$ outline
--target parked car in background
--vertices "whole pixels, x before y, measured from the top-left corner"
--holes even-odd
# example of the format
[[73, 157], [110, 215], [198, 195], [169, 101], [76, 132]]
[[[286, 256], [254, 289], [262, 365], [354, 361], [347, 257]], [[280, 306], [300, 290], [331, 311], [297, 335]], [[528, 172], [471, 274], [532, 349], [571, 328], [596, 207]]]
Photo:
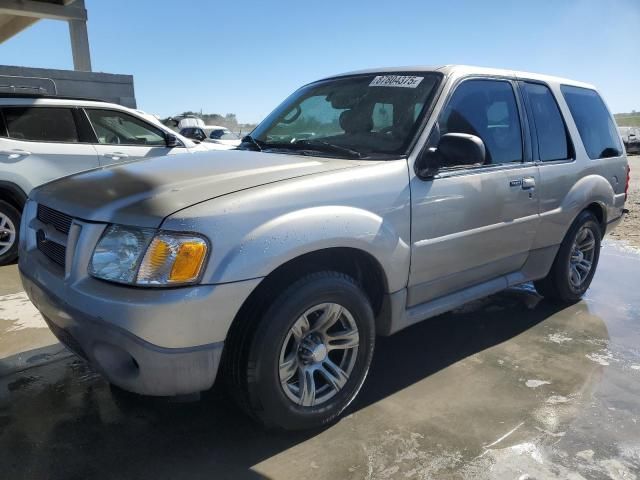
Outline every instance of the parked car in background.
[[21, 212], [27, 197], [32, 188], [57, 178], [93, 168], [145, 158], [185, 152], [205, 151], [220, 148], [213, 145], [199, 145], [167, 128], [151, 115], [119, 105], [98, 101], [27, 94], [0, 94], [0, 265], [15, 261], [17, 250]]
[[186, 117], [180, 118], [177, 124], [177, 129], [180, 130], [191, 127], [204, 127], [205, 125], [203, 120], [197, 117], [193, 116]]
[[237, 147], [241, 142], [240, 137], [225, 127], [219, 126], [205, 126], [203, 127], [189, 127], [181, 129], [180, 132], [182, 135], [195, 141], [219, 144], [232, 148]]
[[332, 422], [354, 400], [367, 376], [377, 336], [392, 334], [416, 323], [511, 286], [533, 281], [538, 292], [550, 301], [576, 303], [589, 287], [598, 266], [601, 239], [622, 220], [629, 179], [627, 160], [613, 118], [595, 88], [583, 83], [536, 74], [461, 66], [360, 71], [328, 78], [302, 87], [272, 112], [236, 150], [131, 163], [68, 177], [33, 190], [26, 207], [20, 243], [20, 273], [27, 293], [56, 336], [117, 386], [137, 393], [168, 396], [209, 390], [220, 370], [238, 404], [263, 424], [286, 429], [312, 428]]
[[640, 154], [640, 127], [626, 127], [618, 127], [621, 136], [627, 153], [631, 153]]

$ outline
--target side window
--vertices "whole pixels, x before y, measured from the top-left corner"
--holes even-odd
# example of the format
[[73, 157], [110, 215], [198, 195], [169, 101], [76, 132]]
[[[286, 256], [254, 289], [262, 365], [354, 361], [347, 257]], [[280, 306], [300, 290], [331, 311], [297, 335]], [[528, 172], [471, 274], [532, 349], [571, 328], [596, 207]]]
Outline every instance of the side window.
[[0, 110], [0, 137], [8, 137], [8, 133], [7, 131], [3, 113], [1, 109]]
[[87, 109], [86, 111], [98, 138], [99, 144], [114, 144], [148, 146], [166, 146], [165, 134], [160, 130], [132, 116], [125, 113], [111, 110], [91, 109]]
[[18, 140], [23, 140], [47, 142], [60, 142], [75, 143], [79, 141], [79, 136], [72, 110], [68, 108], [30, 107], [9, 107], [3, 109], [4, 116], [9, 137]]
[[541, 161], [548, 161], [568, 159], [571, 155], [568, 140], [567, 130], [561, 113], [553, 95], [549, 88], [545, 85], [534, 83], [525, 82], [523, 85], [528, 99], [531, 112], [535, 126], [538, 148], [538, 156]]
[[497, 80], [466, 80], [458, 86], [440, 116], [438, 123], [441, 135], [448, 133], [464, 133], [477, 136], [484, 141], [486, 152], [486, 164], [498, 164], [512, 162], [521, 162], [523, 158], [521, 126], [514, 91], [510, 82]]
[[420, 114], [424, 106], [424, 103], [416, 103], [414, 106], [414, 110], [413, 117], [414, 121], [416, 121]]
[[622, 151], [622, 147], [620, 143], [620, 138], [615, 125], [604, 103], [596, 91], [585, 88], [563, 85], [561, 89], [570, 111], [578, 129], [583, 144], [589, 157], [593, 159], [612, 157], [620, 155]]
[[394, 116], [393, 104], [381, 103], [375, 103], [372, 114], [373, 126], [373, 131], [378, 132], [382, 130], [387, 129], [393, 127], [393, 120]]

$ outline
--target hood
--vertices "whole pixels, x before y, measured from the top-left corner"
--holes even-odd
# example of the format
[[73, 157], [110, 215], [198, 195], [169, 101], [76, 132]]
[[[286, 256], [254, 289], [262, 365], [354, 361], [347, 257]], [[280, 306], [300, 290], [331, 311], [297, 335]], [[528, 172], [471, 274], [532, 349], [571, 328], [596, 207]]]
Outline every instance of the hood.
[[63, 178], [44, 185], [31, 192], [31, 199], [72, 216], [89, 221], [104, 222], [157, 228], [166, 217], [179, 210], [204, 201], [249, 188], [302, 176], [357, 166], [362, 162], [293, 155], [264, 153], [249, 151], [230, 150], [174, 155], [147, 159], [93, 170]]
[[229, 150], [235, 147], [233, 146], [218, 144], [204, 141], [200, 143], [193, 143], [193, 146], [189, 148], [191, 152], [209, 151], [222, 150]]
[[240, 139], [232, 139], [228, 140], [220, 139], [212, 139], [208, 138], [202, 143], [206, 143], [216, 145], [225, 145], [238, 146], [242, 143]]

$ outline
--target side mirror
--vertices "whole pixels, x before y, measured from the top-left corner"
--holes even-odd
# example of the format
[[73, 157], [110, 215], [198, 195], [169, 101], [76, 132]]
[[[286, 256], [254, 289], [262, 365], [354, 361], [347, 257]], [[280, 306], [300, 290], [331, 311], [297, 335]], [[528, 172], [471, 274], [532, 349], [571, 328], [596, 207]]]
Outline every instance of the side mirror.
[[423, 152], [416, 162], [416, 174], [422, 178], [426, 178], [433, 177], [441, 167], [471, 166], [484, 164], [486, 157], [486, 150], [483, 141], [477, 136], [461, 133], [447, 133], [441, 137], [437, 147], [428, 149], [427, 151]]
[[176, 135], [169, 133], [167, 133], [165, 137], [165, 143], [167, 148], [174, 148], [180, 146], [181, 144]]

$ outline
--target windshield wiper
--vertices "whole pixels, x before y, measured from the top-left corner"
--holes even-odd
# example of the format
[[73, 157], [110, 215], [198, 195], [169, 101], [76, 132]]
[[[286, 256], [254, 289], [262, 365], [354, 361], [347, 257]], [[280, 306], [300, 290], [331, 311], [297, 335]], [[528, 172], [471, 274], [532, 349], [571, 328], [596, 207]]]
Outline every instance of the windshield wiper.
[[250, 135], [247, 135], [242, 138], [242, 143], [249, 143], [256, 147], [258, 151], [262, 152], [263, 148], [260, 144], [262, 142], [260, 142]]
[[363, 158], [364, 154], [356, 150], [346, 147], [321, 140], [305, 139], [301, 139], [294, 142], [293, 145], [312, 148], [313, 149], [318, 149], [320, 148], [330, 152], [346, 154], [352, 157]]

